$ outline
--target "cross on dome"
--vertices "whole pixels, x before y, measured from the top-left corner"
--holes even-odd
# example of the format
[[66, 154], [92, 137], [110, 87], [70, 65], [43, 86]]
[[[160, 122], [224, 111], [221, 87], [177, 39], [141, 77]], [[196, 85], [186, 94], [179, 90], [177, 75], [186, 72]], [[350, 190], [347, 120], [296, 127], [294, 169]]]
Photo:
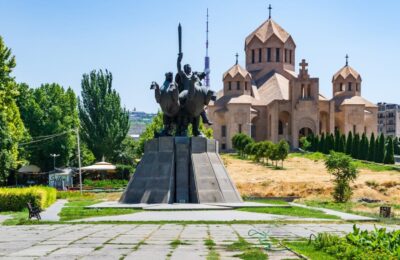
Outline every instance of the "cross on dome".
[[346, 62], [345, 66], [348, 66], [348, 59], [349, 57], [347, 53], [345, 57], [346, 58]]
[[236, 58], [236, 63], [235, 63], [237, 66], [238, 62], [238, 56], [239, 56], [237, 52], [235, 56]]
[[270, 3], [268, 8], [269, 10], [269, 19], [271, 19], [271, 12], [272, 8]]

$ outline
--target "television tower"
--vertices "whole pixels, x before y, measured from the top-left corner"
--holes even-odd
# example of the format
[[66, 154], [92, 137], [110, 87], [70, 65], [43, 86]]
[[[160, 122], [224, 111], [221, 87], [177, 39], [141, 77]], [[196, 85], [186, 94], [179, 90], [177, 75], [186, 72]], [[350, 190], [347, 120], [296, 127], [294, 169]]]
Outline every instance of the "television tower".
[[205, 80], [205, 85], [206, 87], [210, 87], [210, 76], [209, 78], [210, 70], [210, 59], [208, 55], [208, 45], [209, 47], [208, 34], [209, 30], [208, 29], [208, 20], [209, 16], [208, 13], [208, 9], [207, 7], [206, 26], [206, 48], [205, 65], [204, 72], [206, 73]]

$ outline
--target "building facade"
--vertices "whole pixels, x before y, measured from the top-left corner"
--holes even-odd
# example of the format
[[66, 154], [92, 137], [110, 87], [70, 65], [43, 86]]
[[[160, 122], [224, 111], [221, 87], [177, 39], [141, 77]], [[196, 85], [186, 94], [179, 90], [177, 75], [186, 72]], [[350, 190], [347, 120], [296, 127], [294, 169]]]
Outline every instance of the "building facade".
[[252, 136], [256, 141], [269, 140], [276, 142], [282, 139], [286, 139], [293, 148], [297, 148], [301, 137], [310, 134], [334, 133], [335, 129], [339, 130], [343, 133], [353, 132], [370, 134], [377, 131], [377, 119], [378, 107], [361, 96], [362, 86], [362, 80], [358, 72], [348, 65], [347, 58], [345, 66], [333, 75], [332, 82], [333, 98], [328, 99], [319, 93], [319, 78], [309, 74], [308, 65], [304, 59], [300, 63], [299, 71], [296, 73], [296, 45], [292, 36], [270, 18], [245, 38], [245, 68], [236, 63], [223, 74], [223, 88], [217, 93], [217, 100], [208, 106], [208, 115], [213, 121], [214, 138], [219, 141], [221, 150], [232, 150], [231, 138], [237, 133], [243, 132]]
[[386, 136], [396, 137], [400, 137], [400, 105], [396, 104], [392, 104], [384, 103], [380, 102], [382, 103], [378, 103], [378, 133], [382, 133]]

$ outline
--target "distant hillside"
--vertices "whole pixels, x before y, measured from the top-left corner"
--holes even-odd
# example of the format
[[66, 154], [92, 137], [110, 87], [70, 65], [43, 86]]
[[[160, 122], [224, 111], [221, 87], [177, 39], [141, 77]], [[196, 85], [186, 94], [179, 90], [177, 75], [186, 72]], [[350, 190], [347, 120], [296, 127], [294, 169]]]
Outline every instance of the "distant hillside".
[[138, 111], [131, 111], [133, 112], [129, 112], [129, 118], [131, 125], [128, 134], [133, 137], [136, 138], [142, 133], [143, 133], [147, 125], [152, 122], [153, 117], [157, 115], [154, 113], [149, 113]]

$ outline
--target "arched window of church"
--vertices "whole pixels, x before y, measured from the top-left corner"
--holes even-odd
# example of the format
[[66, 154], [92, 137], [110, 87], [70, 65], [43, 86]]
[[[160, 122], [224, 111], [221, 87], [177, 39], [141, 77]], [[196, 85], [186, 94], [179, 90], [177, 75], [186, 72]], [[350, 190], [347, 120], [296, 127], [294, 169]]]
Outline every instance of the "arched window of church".
[[240, 81], [235, 82], [238, 84], [236, 84], [237, 86], [237, 90], [240, 90]]
[[260, 47], [259, 52], [258, 58], [259, 56], [258, 62], [261, 63], [262, 61], [262, 50]]
[[292, 64], [292, 50], [289, 50], [289, 63]]
[[359, 91], [359, 85], [360, 84], [356, 83], [356, 91]]
[[308, 84], [307, 89], [307, 97], [310, 98], [311, 98], [311, 86], [312, 85]]
[[232, 84], [231, 83], [233, 82], [229, 81], [228, 84], [228, 90], [232, 90]]
[[238, 133], [242, 133], [242, 124], [238, 124]]
[[348, 91], [352, 91], [352, 82], [349, 82], [348, 85]]
[[279, 120], [278, 129], [278, 134], [281, 135], [283, 134], [283, 124], [281, 120]]
[[301, 98], [304, 98], [305, 96], [305, 89], [304, 84], [301, 84]]
[[278, 48], [276, 48], [276, 62], [280, 62], [280, 49]]
[[248, 82], [246, 80], [245, 85], [245, 90], [249, 89], [248, 88]]
[[267, 48], [267, 62], [271, 62], [271, 48]]
[[251, 56], [252, 59], [252, 64], [256, 63], [255, 62], [255, 50], [253, 49], [251, 50], [252, 54], [251, 53], [252, 57]]
[[340, 83], [339, 87], [339, 91], [343, 91], [343, 83]]

